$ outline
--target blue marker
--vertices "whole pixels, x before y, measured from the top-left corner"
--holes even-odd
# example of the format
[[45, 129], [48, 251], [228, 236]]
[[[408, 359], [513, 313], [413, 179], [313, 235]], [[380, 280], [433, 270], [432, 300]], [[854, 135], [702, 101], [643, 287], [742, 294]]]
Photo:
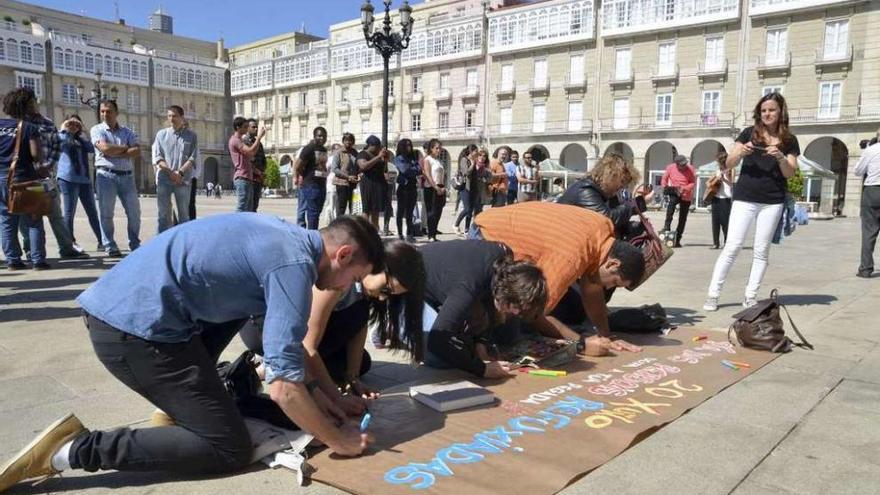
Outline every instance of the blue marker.
[[364, 415], [360, 424], [360, 432], [365, 434], [369, 425], [372, 417], [370, 412], [366, 412]]

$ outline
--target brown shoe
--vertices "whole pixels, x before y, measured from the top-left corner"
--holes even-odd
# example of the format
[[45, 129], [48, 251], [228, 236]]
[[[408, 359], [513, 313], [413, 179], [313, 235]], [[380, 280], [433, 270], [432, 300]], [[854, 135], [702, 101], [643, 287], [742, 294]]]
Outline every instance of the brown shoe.
[[176, 426], [176, 422], [166, 413], [158, 409], [156, 409], [152, 414], [150, 419], [150, 423], [152, 427], [157, 427]]
[[1, 492], [22, 481], [37, 478], [47, 478], [60, 473], [51, 466], [51, 458], [65, 443], [72, 440], [82, 433], [87, 431], [79, 420], [71, 413], [53, 423], [0, 469], [0, 492]]

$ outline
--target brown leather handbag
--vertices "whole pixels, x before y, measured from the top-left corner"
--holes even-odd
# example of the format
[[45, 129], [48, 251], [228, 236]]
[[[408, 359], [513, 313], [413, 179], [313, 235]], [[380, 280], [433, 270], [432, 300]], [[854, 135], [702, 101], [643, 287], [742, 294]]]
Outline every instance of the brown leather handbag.
[[[789, 352], [793, 345], [813, 350], [813, 346], [805, 339], [796, 326], [786, 308], [778, 302], [778, 289], [772, 289], [769, 299], [760, 300], [756, 305], [732, 315], [735, 320], [729, 329], [728, 337], [730, 341], [730, 332], [734, 332], [740, 345], [753, 349], [784, 353]], [[784, 310], [793, 330], [801, 342], [796, 343], [786, 336], [783, 322], [780, 315], [780, 309]]]
[[33, 180], [15, 183], [15, 171], [19, 161], [22, 136], [23, 121], [19, 121], [16, 131], [16, 138], [13, 157], [9, 168], [7, 181], [8, 193], [8, 209], [11, 214], [25, 214], [35, 217], [48, 215], [52, 208], [52, 198], [45, 188], [42, 180]]
[[640, 234], [629, 239], [628, 242], [637, 248], [642, 251], [645, 261], [645, 267], [642, 279], [632, 284], [632, 285], [626, 288], [631, 291], [635, 289], [642, 284], [649, 278], [674, 254], [674, 249], [662, 241], [647, 218], [634, 201], [633, 204], [643, 226], [643, 232]]

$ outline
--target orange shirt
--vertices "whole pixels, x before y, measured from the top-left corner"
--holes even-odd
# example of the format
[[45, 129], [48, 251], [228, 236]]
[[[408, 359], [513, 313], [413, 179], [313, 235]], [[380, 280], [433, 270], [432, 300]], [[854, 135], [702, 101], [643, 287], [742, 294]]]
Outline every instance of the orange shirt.
[[473, 221], [480, 227], [483, 237], [487, 240], [504, 243], [509, 246], [517, 260], [531, 260], [543, 271], [548, 287], [547, 314], [554, 309], [568, 288], [582, 276], [595, 274], [607, 258], [614, 241], [614, 226], [610, 219], [598, 213], [575, 206], [543, 202], [527, 202], [486, 210]]
[[504, 164], [497, 158], [492, 158], [490, 161], [490, 166], [489, 168], [492, 174], [503, 174], [505, 177], [493, 177], [489, 183], [489, 188], [490, 192], [506, 192], [508, 189], [508, 179], [504, 168]]

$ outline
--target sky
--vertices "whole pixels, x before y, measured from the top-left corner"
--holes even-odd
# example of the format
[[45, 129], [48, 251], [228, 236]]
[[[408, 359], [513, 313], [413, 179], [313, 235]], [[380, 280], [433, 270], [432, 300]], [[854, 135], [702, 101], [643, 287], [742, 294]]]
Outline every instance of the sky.
[[[148, 27], [148, 16], [161, 5], [165, 11], [174, 18], [174, 34], [210, 41], [223, 37], [227, 48], [275, 35], [298, 30], [304, 25], [307, 33], [325, 37], [331, 24], [359, 18], [362, 0], [254, 0], [233, 2], [229, 0], [117, 0], [120, 16], [129, 25], [144, 28]], [[23, 0], [28, 3], [99, 19], [112, 21], [116, 19], [114, 0]], [[382, 9], [382, 0], [372, 0], [377, 13]], [[402, 0], [393, 0], [392, 9], [402, 4]], [[411, 0], [411, 4], [422, 3], [422, 0]]]

